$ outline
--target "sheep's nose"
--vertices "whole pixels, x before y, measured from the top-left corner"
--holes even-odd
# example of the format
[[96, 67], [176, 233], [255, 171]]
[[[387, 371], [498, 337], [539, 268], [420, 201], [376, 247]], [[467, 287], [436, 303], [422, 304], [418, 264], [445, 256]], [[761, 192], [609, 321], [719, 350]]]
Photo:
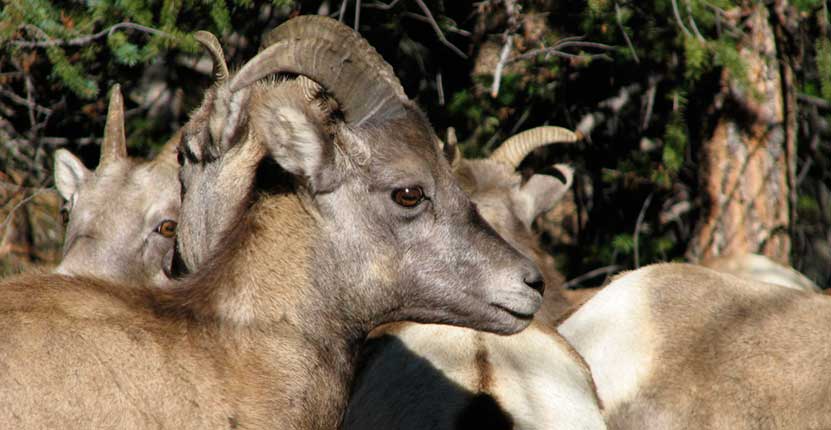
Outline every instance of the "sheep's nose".
[[543, 277], [541, 273], [537, 268], [533, 268], [530, 272], [523, 277], [523, 280], [528, 286], [543, 295], [545, 289], [545, 285]]

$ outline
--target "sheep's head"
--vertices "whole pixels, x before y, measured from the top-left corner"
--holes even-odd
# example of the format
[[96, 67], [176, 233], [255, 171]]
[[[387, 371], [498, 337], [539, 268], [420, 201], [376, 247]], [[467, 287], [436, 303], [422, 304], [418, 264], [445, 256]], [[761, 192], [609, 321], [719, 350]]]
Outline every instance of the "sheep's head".
[[529, 175], [522, 175], [517, 170], [521, 162], [535, 149], [544, 145], [575, 142], [578, 138], [573, 132], [559, 127], [545, 126], [525, 131], [506, 140], [488, 159], [463, 159], [455, 142], [455, 134], [449, 133], [444, 150], [459, 181], [486, 221], [490, 223], [499, 234], [523, 253], [534, 259], [543, 272], [547, 288], [543, 308], [538, 315], [550, 324], [569, 306], [559, 290], [563, 278], [553, 266], [553, 258], [541, 248], [537, 235], [533, 232], [532, 225], [535, 219], [554, 208], [571, 186], [573, 178], [573, 168], [564, 164], [555, 164], [548, 170]]
[[179, 214], [180, 198], [176, 158], [177, 138], [172, 138], [153, 161], [141, 162], [127, 158], [124, 125], [123, 102], [119, 87], [115, 85], [111, 92], [106, 127], [99, 164], [95, 171], [89, 171], [79, 159], [63, 148], [55, 152], [55, 180], [59, 193], [65, 201], [62, 211], [66, 224], [66, 231], [62, 261], [57, 269], [57, 273], [93, 276], [128, 284], [147, 284], [160, 285], [165, 282]]
[[[203, 104], [185, 128], [182, 149], [183, 220], [201, 217], [207, 205], [193, 189], [207, 188], [212, 179], [210, 164], [236, 158], [228, 154], [254, 154], [261, 145], [291, 184], [292, 190], [315, 220], [314, 279], [317, 283], [349, 286], [345, 295], [356, 299], [361, 306], [349, 309], [375, 324], [405, 319], [426, 322], [443, 322], [509, 334], [525, 327], [541, 303], [542, 278], [534, 264], [499, 237], [481, 217], [457, 183], [428, 120], [406, 96], [390, 66], [356, 32], [329, 18], [309, 16], [296, 18], [277, 28], [272, 34], [275, 42], [242, 67], [234, 77], [229, 76], [216, 39], [202, 32], [198, 37], [213, 55], [219, 82], [207, 93]], [[181, 259], [187, 268], [199, 264], [188, 249], [195, 243], [210, 243], [196, 238], [185, 225], [180, 231]], [[277, 72], [298, 78], [266, 79]]]

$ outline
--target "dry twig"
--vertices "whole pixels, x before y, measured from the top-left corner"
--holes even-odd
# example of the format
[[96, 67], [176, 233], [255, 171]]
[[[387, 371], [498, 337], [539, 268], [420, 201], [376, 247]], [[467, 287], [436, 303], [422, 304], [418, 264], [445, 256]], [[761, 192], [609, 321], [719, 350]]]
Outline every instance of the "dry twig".
[[586, 280], [602, 275], [607, 275], [618, 271], [622, 269], [622, 267], [617, 265], [610, 265], [594, 269], [584, 274], [578, 276], [564, 283], [562, 286], [563, 289], [569, 289], [577, 285]]
[[646, 211], [649, 206], [654, 195], [654, 192], [651, 192], [647, 197], [644, 202], [640, 211], [637, 218], [633, 235], [634, 261], [636, 269], [640, 267], [639, 262], [639, 236], [641, 228]]
[[12, 45], [28, 48], [58, 46], [79, 46], [87, 44], [101, 37], [108, 36], [118, 29], [125, 28], [133, 29], [150, 34], [161, 36], [173, 39], [175, 37], [166, 32], [156, 29], [133, 23], [123, 22], [111, 26], [97, 33], [92, 34], [71, 39], [60, 39], [52, 38], [42, 30], [34, 25], [26, 24], [23, 27], [38, 34], [40, 38], [45, 40], [37, 41], [12, 41]]
[[508, 56], [512, 47], [512, 42], [513, 34], [507, 34], [506, 36], [505, 43], [502, 48], [496, 68], [494, 73], [494, 77], [491, 89], [491, 97], [496, 98], [499, 92], [502, 72], [505, 64], [506, 64]]
[[469, 58], [460, 49], [451, 43], [447, 40], [438, 24], [429, 9], [423, 1], [424, 0], [415, 0], [428, 20], [434, 31], [441, 42], [459, 56], [464, 59]]
[[506, 61], [509, 63], [525, 59], [533, 58], [538, 55], [552, 55], [567, 58], [577, 58], [582, 57], [595, 58], [599, 57], [604, 58], [609, 58], [604, 54], [573, 54], [562, 51], [563, 49], [572, 47], [591, 48], [603, 50], [613, 50], [611, 46], [599, 43], [582, 41], [582, 36], [571, 36], [559, 40], [552, 47], [544, 47], [528, 51], [520, 55], [513, 57]]
[[617, 2], [615, 4], [616, 16], [616, 20], [619, 28], [631, 52], [636, 63], [640, 64], [639, 58], [635, 49], [630, 39], [623, 26], [622, 22], [621, 11], [619, 6]]

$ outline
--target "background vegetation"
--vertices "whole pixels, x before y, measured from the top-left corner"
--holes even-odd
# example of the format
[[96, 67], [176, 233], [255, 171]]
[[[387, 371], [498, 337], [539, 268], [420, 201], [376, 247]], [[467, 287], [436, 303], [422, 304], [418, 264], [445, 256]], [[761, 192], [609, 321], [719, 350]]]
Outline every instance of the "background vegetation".
[[738, 88], [761, 100], [772, 95], [754, 93], [753, 74], [739, 48], [748, 31], [748, 19], [754, 8], [765, 7], [777, 32], [778, 61], [788, 58], [795, 74], [787, 89], [797, 94], [794, 198], [787, 233], [791, 239], [791, 263], [821, 285], [831, 284], [831, 130], [831, 44], [827, 3], [817, 0], [759, 2], [732, 0], [591, 0], [587, 1], [517, 0], [464, 1], [460, 0], [349, 0], [256, 2], [252, 0], [105, 0], [87, 1], [5, 0], [0, 17], [0, 192], [3, 271], [14, 271], [33, 261], [52, 262], [58, 255], [62, 233], [52, 188], [51, 158], [55, 148], [64, 147], [82, 155], [90, 168], [96, 164], [109, 86], [120, 82], [127, 100], [128, 138], [132, 155], [149, 156], [184, 122], [210, 82], [210, 63], [189, 34], [203, 28], [221, 36], [230, 65], [241, 64], [256, 53], [263, 32], [298, 14], [329, 14], [357, 28], [393, 66], [407, 92], [427, 113], [440, 135], [454, 126], [467, 157], [487, 156], [503, 139], [519, 131], [547, 123], [579, 130], [586, 137], [578, 144], [541, 149], [523, 165], [532, 170], [567, 159], [578, 167], [578, 179], [568, 201], [539, 223], [565, 277], [580, 286], [599, 284], [612, 271], [653, 262], [686, 259], [705, 203], [700, 167], [701, 150], [719, 119], [727, 73]]

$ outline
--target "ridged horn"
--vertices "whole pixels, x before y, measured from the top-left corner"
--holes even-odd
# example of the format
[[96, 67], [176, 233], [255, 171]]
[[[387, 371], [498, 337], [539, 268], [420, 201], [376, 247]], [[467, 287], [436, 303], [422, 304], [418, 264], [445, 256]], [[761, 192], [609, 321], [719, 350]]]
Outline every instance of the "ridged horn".
[[392, 86], [397, 96], [403, 100], [408, 99], [393, 69], [361, 35], [338, 21], [327, 17], [312, 15], [303, 15], [287, 21], [269, 32], [261, 42], [261, 50], [283, 40], [289, 40], [324, 39], [335, 45], [351, 46], [359, 52], [363, 52], [366, 61], [372, 64], [377, 71], [377, 75]]
[[217, 38], [212, 33], [205, 31], [198, 31], [194, 33], [194, 37], [208, 52], [212, 58], [213, 66], [213, 73], [214, 77], [219, 84], [224, 81], [230, 76], [221, 45]]
[[305, 76], [323, 86], [338, 102], [348, 125], [357, 127], [371, 119], [383, 121], [405, 115], [405, 97], [397, 78], [386, 76], [385, 69], [389, 67], [375, 50], [357, 33], [350, 28], [330, 18], [318, 16], [294, 18], [284, 25], [303, 27], [298, 24], [289, 24], [296, 20], [316, 28], [303, 30], [303, 39], [298, 40], [294, 36], [279, 40], [261, 52], [251, 60], [236, 74], [231, 83], [230, 90], [236, 92], [271, 74], [285, 72]]
[[555, 143], [570, 143], [578, 141], [578, 136], [570, 130], [561, 127], [551, 126], [543, 126], [527, 130], [513, 136], [507, 140], [495, 150], [489, 158], [491, 160], [506, 164], [515, 169], [520, 165], [524, 158], [534, 150], [545, 145]]
[[100, 166], [117, 159], [126, 158], [127, 154], [124, 120], [124, 104], [122, 95], [119, 84], [114, 84], [111, 90], [104, 134], [99, 161]]

